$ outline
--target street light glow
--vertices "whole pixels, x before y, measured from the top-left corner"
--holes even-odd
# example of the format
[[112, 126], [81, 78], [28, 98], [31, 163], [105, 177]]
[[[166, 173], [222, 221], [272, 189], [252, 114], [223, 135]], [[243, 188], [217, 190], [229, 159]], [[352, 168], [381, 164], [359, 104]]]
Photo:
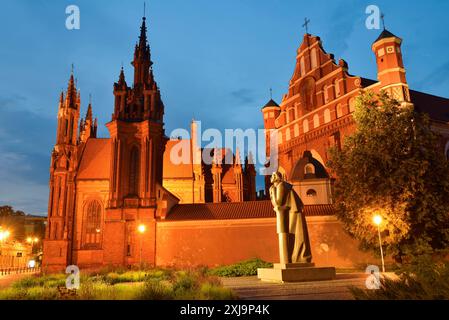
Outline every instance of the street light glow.
[[140, 224], [138, 227], [139, 234], [140, 233], [144, 233], [146, 230], [146, 226], [144, 224]]
[[379, 226], [382, 222], [382, 217], [380, 215], [376, 215], [373, 217], [373, 221], [376, 226]]
[[10, 232], [8, 230], [2, 231], [0, 229], [0, 241], [4, 241], [5, 240], [10, 236]]

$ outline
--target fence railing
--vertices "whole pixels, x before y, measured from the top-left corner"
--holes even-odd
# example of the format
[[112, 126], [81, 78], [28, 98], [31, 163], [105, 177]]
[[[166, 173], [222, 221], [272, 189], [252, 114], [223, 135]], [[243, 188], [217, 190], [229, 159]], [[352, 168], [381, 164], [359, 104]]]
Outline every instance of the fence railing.
[[0, 268], [0, 276], [4, 275], [15, 274], [31, 273], [35, 273], [41, 271], [41, 268], [39, 267], [35, 267], [31, 268], [27, 267], [15, 267], [13, 268]]

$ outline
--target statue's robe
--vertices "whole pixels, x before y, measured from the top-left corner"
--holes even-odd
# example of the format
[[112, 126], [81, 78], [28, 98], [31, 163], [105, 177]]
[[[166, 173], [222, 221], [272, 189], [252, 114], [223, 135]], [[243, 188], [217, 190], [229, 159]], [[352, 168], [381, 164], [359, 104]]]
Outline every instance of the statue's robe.
[[292, 185], [284, 181], [283, 181], [270, 188], [270, 197], [276, 213], [277, 221], [277, 233], [288, 233], [288, 252], [289, 262], [294, 263], [306, 263], [311, 262], [312, 257], [307, 226], [303, 211], [304, 207], [303, 202], [294, 190]]

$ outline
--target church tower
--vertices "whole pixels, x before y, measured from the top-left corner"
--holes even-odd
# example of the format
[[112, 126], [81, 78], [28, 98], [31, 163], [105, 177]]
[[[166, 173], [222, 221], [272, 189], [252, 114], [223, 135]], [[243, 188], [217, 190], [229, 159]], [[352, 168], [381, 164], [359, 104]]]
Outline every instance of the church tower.
[[138, 43], [135, 48], [133, 64], [134, 70], [133, 88], [127, 86], [123, 69], [121, 70], [118, 82], [114, 84], [115, 107], [112, 119], [107, 125], [112, 141], [112, 161], [111, 182], [109, 208], [136, 207], [154, 207], [156, 199], [156, 184], [162, 185], [162, 162], [166, 141], [163, 123], [164, 106], [156, 83], [153, 76], [152, 65], [149, 46], [147, 42], [146, 29], [146, 21], [145, 16], [142, 21], [141, 32]]
[[378, 79], [381, 85], [381, 88], [387, 92], [396, 99], [401, 102], [410, 102], [409, 88], [406, 79], [406, 71], [403, 63], [401, 47], [402, 39], [396, 36], [389, 31], [385, 29], [382, 32], [372, 45], [372, 49], [376, 57]]
[[[119, 248], [127, 248], [123, 255], [111, 255], [109, 263], [131, 264], [136, 263], [136, 252], [143, 251], [143, 261], [150, 264], [154, 263], [154, 231], [154, 227], [157, 209], [157, 202], [161, 199], [163, 155], [167, 139], [165, 135], [163, 119], [164, 108], [159, 89], [153, 75], [151, 56], [147, 38], [146, 18], [143, 16], [139, 40], [135, 47], [134, 58], [131, 64], [134, 68], [134, 75], [132, 87], [128, 87], [122, 67], [118, 81], [114, 85], [113, 91], [115, 98], [114, 111], [112, 115], [112, 120], [106, 125], [109, 131], [111, 139], [111, 160], [109, 196], [107, 215], [117, 223], [110, 223], [105, 236], [113, 238], [118, 234], [125, 234], [124, 243], [129, 239], [134, 239], [138, 236], [144, 237], [143, 242], [130, 241]], [[133, 235], [139, 225], [144, 225], [148, 231], [141, 235]], [[120, 250], [118, 247], [109, 249], [115, 251]], [[139, 247], [143, 243], [143, 248]]]
[[44, 257], [43, 266], [57, 266], [64, 268], [70, 263], [71, 259], [71, 248], [70, 248], [75, 200], [75, 179], [77, 163], [77, 153], [78, 149], [77, 142], [77, 130], [80, 112], [80, 94], [76, 87], [72, 70], [69, 81], [66, 96], [62, 91], [60, 96], [57, 127], [56, 142], [52, 153], [50, 171], [48, 217], [48, 224], [44, 241]]

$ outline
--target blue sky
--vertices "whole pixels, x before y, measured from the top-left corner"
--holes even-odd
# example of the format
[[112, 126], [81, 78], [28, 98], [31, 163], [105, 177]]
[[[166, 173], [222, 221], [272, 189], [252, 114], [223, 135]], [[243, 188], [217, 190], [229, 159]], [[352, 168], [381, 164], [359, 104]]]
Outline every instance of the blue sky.
[[[147, 2], [147, 14], [149, 25], [149, 37], [156, 80], [159, 84], [166, 107], [165, 119], [167, 132], [179, 127], [187, 127], [192, 117], [201, 120], [203, 128], [259, 128], [262, 124], [260, 109], [269, 98], [269, 88], [273, 87], [273, 97], [278, 101], [287, 88], [295, 63], [295, 53], [304, 32], [302, 25], [305, 16], [311, 20], [309, 32], [321, 37], [325, 50], [348, 61], [350, 73], [376, 79], [376, 68], [371, 44], [381, 31], [365, 29], [365, 8], [370, 4], [378, 5], [386, 15], [386, 26], [390, 31], [403, 38], [403, 54], [410, 88], [449, 97], [449, 2], [437, 1], [307, 1], [267, 0], [155, 0]], [[99, 119], [99, 136], [108, 137], [104, 124], [109, 121], [113, 110], [112, 84], [118, 79], [120, 67], [123, 61], [128, 82], [132, 79], [131, 61], [134, 45], [138, 37], [143, 9], [143, 1], [83, 1], [3, 0], [0, 15], [0, 160], [0, 205], [9, 204], [28, 213], [46, 213], [48, 192], [47, 188], [50, 153], [55, 140], [56, 115], [60, 90], [67, 87], [71, 64], [75, 63], [75, 73], [82, 96], [82, 115], [86, 112], [89, 92], [92, 94], [94, 113]], [[65, 7], [71, 4], [79, 6], [81, 13], [81, 29], [68, 31], [65, 27]]]

